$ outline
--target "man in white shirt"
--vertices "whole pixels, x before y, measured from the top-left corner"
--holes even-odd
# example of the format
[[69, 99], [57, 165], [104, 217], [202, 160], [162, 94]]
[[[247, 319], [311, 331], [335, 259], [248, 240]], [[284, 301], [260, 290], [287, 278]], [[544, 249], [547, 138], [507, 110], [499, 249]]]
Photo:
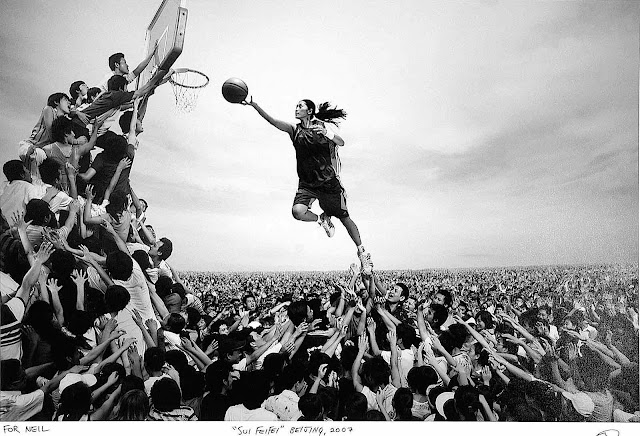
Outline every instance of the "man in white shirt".
[[20, 160], [10, 160], [3, 165], [3, 171], [8, 181], [0, 195], [0, 210], [7, 223], [12, 224], [13, 214], [18, 213], [24, 214], [26, 209], [26, 204], [32, 199], [41, 198], [37, 189], [31, 182], [31, 174]]
[[[399, 348], [398, 359], [398, 366], [402, 387], [408, 387], [407, 376], [409, 371], [414, 365], [415, 356], [411, 344], [416, 342], [415, 332], [413, 328], [403, 323], [402, 323], [397, 326], [397, 344], [391, 344], [391, 346], [396, 346]], [[391, 351], [381, 351], [381, 355], [386, 362], [390, 365]]]
[[158, 240], [148, 253], [153, 263], [153, 267], [159, 268], [159, 276], [167, 276], [173, 279], [173, 275], [169, 266], [165, 261], [169, 258], [172, 252], [172, 242], [167, 238], [163, 237]]
[[136, 261], [131, 258], [129, 254], [122, 251], [118, 251], [108, 254], [106, 261], [106, 266], [115, 285], [123, 286], [129, 293], [131, 298], [128, 306], [138, 311], [144, 321], [151, 319], [157, 322], [154, 312], [148, 287], [143, 273]]
[[109, 57], [108, 61], [111, 73], [105, 75], [98, 86], [103, 92], [107, 92], [107, 81], [114, 75], [120, 75], [125, 77], [128, 83], [130, 83], [138, 77], [147, 66], [156, 52], [157, 44], [155, 48], [131, 73], [123, 53], [116, 53], [110, 56]]
[[56, 216], [59, 221], [60, 210], [68, 210], [73, 200], [67, 193], [57, 188], [60, 175], [60, 164], [52, 159], [45, 159], [39, 167], [39, 169], [43, 184], [38, 186], [39, 197], [49, 204], [49, 208]]
[[234, 392], [238, 393], [242, 403], [228, 408], [224, 418], [225, 421], [278, 421], [277, 415], [261, 407], [262, 403], [266, 400], [269, 392], [269, 383], [263, 375], [258, 372], [248, 372], [243, 374], [239, 381], [234, 383]]

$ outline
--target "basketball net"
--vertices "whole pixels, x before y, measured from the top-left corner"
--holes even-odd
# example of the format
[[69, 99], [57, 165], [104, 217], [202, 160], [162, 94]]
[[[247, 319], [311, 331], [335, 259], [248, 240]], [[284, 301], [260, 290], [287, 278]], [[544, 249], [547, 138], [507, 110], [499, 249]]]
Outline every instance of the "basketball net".
[[190, 113], [195, 108], [200, 91], [203, 88], [209, 83], [209, 78], [203, 73], [192, 69], [182, 68], [174, 71], [169, 80], [171, 84], [175, 98], [177, 111], [184, 113]]

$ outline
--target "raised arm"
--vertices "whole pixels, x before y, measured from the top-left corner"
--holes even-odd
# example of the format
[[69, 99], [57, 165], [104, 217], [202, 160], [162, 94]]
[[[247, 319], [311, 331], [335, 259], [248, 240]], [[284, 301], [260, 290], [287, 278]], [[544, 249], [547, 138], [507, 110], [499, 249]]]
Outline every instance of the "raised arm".
[[289, 134], [289, 136], [293, 136], [293, 134], [295, 127], [291, 124], [274, 118], [264, 111], [251, 97], [249, 102], [243, 102], [243, 104], [251, 106], [268, 122], [275, 127], [280, 130]]
[[[133, 204], [136, 210], [136, 218], [138, 218], [142, 213], [142, 206], [139, 198], [132, 187], [130, 185], [130, 193], [132, 201]], [[144, 223], [140, 223], [142, 228]]]
[[605, 344], [614, 354], [618, 362], [622, 364], [626, 364], [631, 363], [629, 358], [621, 352], [613, 345], [612, 340], [612, 333], [609, 329], [605, 336]]
[[441, 366], [439, 365], [431, 348], [425, 345], [424, 348], [424, 353], [428, 363], [436, 372], [442, 381], [445, 387], [450, 383], [450, 378], [447, 373], [447, 371], [443, 370]]
[[135, 101], [137, 98], [143, 97], [147, 94], [153, 89], [157, 87], [159, 82], [168, 74], [168, 70], [158, 70], [150, 80], [147, 84], [143, 85], [140, 89], [136, 90], [133, 95], [131, 100]]
[[259, 358], [263, 354], [276, 342], [281, 338], [285, 328], [281, 325], [277, 325], [276, 329], [276, 333], [273, 338], [268, 341], [250, 355], [247, 358], [246, 364], [248, 365]]
[[131, 167], [132, 161], [128, 157], [124, 157], [118, 164], [108, 186], [105, 191], [104, 196], [104, 200], [109, 200], [111, 194], [115, 188], [119, 180], [121, 174], [124, 169]]
[[38, 281], [42, 265], [46, 262], [53, 251], [53, 247], [50, 243], [46, 242], [41, 245], [41, 246], [38, 252], [34, 257], [30, 268], [23, 278], [21, 285], [16, 294], [16, 298], [20, 298], [26, 304], [28, 301], [30, 296], [30, 292], [32, 288]]
[[424, 319], [423, 304], [419, 304], [417, 310], [417, 324], [420, 336], [422, 341], [426, 341], [429, 336], [428, 331], [426, 327], [426, 323]]
[[492, 349], [486, 341], [483, 335], [479, 333], [470, 325], [459, 316], [454, 314], [453, 320], [458, 323], [463, 325], [467, 330], [474, 338], [477, 342], [481, 344], [484, 348], [488, 349]]
[[156, 53], [158, 46], [158, 45], [157, 41], [154, 47], [154, 48], [145, 59], [143, 59], [137, 67], [132, 71], [134, 76], [137, 77], [139, 76], [149, 63], [153, 57]]
[[508, 371], [514, 375], [527, 381], [533, 381], [534, 377], [529, 373], [523, 370], [512, 364], [502, 357], [495, 353], [492, 353], [493, 356], [497, 362], [505, 366]]
[[22, 246], [30, 264], [32, 266], [35, 259], [35, 253], [32, 244], [28, 238], [26, 231], [27, 227], [32, 221], [26, 222], [24, 220], [24, 214], [16, 212], [14, 212], [12, 218], [13, 222], [13, 226], [17, 228], [20, 240], [21, 240]]
[[141, 98], [136, 98], [133, 103], [133, 111], [128, 133], [127, 136], [127, 141], [130, 146], [133, 146], [133, 154], [134, 156], [137, 146], [137, 137], [136, 139], [137, 134], [136, 130], [138, 119], [138, 109]]
[[369, 317], [367, 320], [367, 331], [370, 342], [372, 355], [376, 356], [381, 355], [381, 351], [378, 346], [375, 334], [376, 324], [373, 319]]
[[351, 373], [352, 377], [353, 384], [356, 392], [362, 392], [364, 387], [362, 384], [359, 374], [360, 365], [368, 346], [368, 339], [366, 335], [360, 335], [358, 342], [358, 353], [352, 365]]
[[94, 123], [91, 136], [88, 142], [82, 145], [78, 146], [78, 157], [82, 156], [89, 152], [95, 147], [98, 135], [98, 132], [104, 121], [99, 122], [96, 120], [94, 120]]
[[150, 297], [152, 304], [159, 315], [159, 319], [165, 319], [169, 314], [169, 312], [165, 305], [163, 300], [157, 294], [155, 287], [153, 283], [147, 280], [147, 284], [149, 291]]
[[109, 276], [100, 265], [93, 256], [93, 255], [86, 246], [82, 245], [80, 247], [83, 253], [83, 257], [77, 257], [88, 264], [95, 269], [98, 274], [107, 287], [111, 286], [114, 284]]
[[390, 359], [391, 373], [391, 379], [394, 386], [398, 388], [402, 387], [400, 374], [398, 366], [398, 351], [396, 330], [392, 329], [387, 333], [387, 337], [389, 341], [390, 345], [391, 353]]
[[80, 207], [80, 203], [76, 200], [73, 200], [69, 206], [69, 211], [68, 216], [63, 227], [67, 229], [66, 235], [64, 238], [66, 239], [73, 228], [75, 224], [78, 211]]
[[[330, 358], [334, 355], [337, 348], [337, 347], [346, 336], [347, 332], [348, 324], [343, 324], [340, 329], [334, 335], [335, 339], [331, 345], [324, 351]], [[336, 336], [337, 333], [337, 338]]]
[[98, 225], [102, 223], [103, 219], [101, 216], [92, 217], [91, 214], [92, 203], [95, 196], [93, 189], [93, 185], [87, 185], [85, 189], [85, 195], [86, 201], [84, 207], [83, 220], [86, 225]]
[[130, 256], [130, 252], [125, 242], [115, 230], [109, 221], [104, 218], [101, 223], [101, 226], [111, 235], [119, 250]]

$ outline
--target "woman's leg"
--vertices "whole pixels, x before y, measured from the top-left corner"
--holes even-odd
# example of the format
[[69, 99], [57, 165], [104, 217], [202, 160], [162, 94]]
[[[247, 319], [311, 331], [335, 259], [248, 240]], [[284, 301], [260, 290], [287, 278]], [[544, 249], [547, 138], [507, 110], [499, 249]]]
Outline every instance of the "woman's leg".
[[340, 218], [340, 220], [346, 229], [349, 235], [357, 247], [360, 247], [362, 244], [359, 231], [354, 221], [348, 216], [344, 218]]
[[308, 206], [301, 204], [294, 204], [292, 208], [292, 213], [293, 217], [297, 220], [303, 221], [316, 222], [318, 221], [318, 215], [308, 210]]

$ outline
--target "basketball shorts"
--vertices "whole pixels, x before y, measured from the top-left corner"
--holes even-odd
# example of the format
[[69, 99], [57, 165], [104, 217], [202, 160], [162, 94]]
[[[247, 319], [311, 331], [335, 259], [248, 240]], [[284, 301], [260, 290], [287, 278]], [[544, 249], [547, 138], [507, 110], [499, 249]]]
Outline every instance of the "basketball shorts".
[[317, 199], [321, 208], [326, 215], [338, 218], [345, 218], [349, 216], [346, 199], [346, 192], [337, 177], [319, 186], [312, 187], [300, 182], [294, 200], [293, 205], [302, 204], [310, 208], [314, 201]]

